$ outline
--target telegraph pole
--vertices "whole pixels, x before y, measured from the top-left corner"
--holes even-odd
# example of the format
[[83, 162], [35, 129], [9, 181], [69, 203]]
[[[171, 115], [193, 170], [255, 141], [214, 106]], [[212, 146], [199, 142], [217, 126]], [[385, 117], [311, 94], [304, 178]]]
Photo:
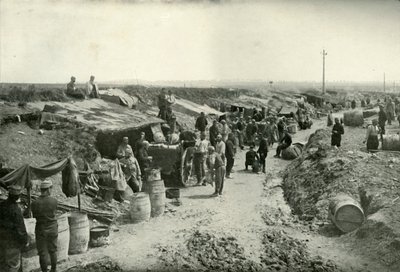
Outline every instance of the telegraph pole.
[[383, 75], [383, 91], [385, 94], [385, 72]]
[[325, 57], [327, 54], [327, 53], [324, 49], [323, 52], [323, 68], [322, 83], [322, 93], [325, 94]]

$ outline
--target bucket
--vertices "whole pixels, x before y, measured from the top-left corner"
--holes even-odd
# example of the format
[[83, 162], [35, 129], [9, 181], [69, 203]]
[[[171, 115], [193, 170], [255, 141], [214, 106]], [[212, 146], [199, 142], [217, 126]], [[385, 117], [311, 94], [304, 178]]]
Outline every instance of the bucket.
[[345, 233], [355, 230], [360, 227], [363, 223], [365, 218], [363, 210], [359, 203], [355, 200], [349, 196], [345, 194], [339, 194], [339, 195], [331, 199], [329, 207], [329, 216], [332, 221], [338, 229]]
[[180, 189], [178, 188], [168, 188], [170, 189], [166, 189], [166, 198], [171, 199], [181, 198], [180, 197]]
[[99, 195], [103, 200], [107, 202], [111, 202], [113, 198], [115, 192], [115, 188], [103, 186], [99, 186]]
[[165, 200], [166, 196], [164, 182], [163, 180], [159, 180], [149, 181], [148, 179], [146, 187], [146, 192], [149, 193], [150, 200], [151, 204], [151, 217], [155, 217], [159, 216], [163, 214], [165, 210]]
[[88, 249], [89, 240], [90, 236], [89, 225], [89, 221], [86, 213], [72, 212], [68, 218], [70, 229], [70, 233], [69, 254], [78, 254], [86, 252]]
[[145, 169], [146, 177], [147, 181], [150, 181], [161, 180], [161, 172], [159, 168], [147, 168]]
[[90, 229], [90, 246], [93, 247], [98, 247], [109, 244], [109, 227], [107, 226], [97, 226]]
[[135, 194], [134, 194], [132, 198], [130, 200], [130, 208], [129, 212], [132, 223], [138, 223], [143, 221], [147, 221], [150, 219], [151, 211], [151, 206], [149, 194], [145, 192], [140, 192]]

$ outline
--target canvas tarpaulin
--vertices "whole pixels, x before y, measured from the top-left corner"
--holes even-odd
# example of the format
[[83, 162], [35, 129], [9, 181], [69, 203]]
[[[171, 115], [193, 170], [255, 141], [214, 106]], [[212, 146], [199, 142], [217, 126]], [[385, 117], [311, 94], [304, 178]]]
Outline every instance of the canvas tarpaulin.
[[[63, 159], [58, 161], [41, 167], [37, 167], [31, 166], [27, 164], [13, 171], [0, 179], [0, 183], [3, 187], [7, 187], [13, 185], [19, 185], [25, 188], [31, 188], [32, 184], [30, 179], [44, 179], [53, 175], [54, 175], [63, 170], [67, 167], [69, 168], [73, 168], [75, 164], [71, 156], [70, 158]], [[68, 176], [70, 177], [77, 178], [70, 175]], [[74, 180], [78, 182], [78, 179]]]

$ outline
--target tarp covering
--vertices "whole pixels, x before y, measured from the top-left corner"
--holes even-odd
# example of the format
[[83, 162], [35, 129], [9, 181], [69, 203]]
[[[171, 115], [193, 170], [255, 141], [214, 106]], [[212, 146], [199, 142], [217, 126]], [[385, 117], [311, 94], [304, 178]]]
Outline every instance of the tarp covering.
[[138, 101], [138, 98], [131, 96], [122, 90], [118, 89], [109, 89], [107, 90], [100, 90], [99, 92], [101, 96], [102, 99], [107, 101], [125, 106], [132, 108], [132, 107], [137, 105]]
[[199, 114], [202, 112], [209, 115], [215, 115], [219, 117], [220, 116], [224, 115], [225, 114], [215, 109], [210, 107], [207, 105], [201, 105], [182, 98], [177, 98], [176, 101], [176, 105], [183, 107], [198, 114]]
[[27, 164], [13, 171], [0, 179], [0, 183], [3, 187], [7, 187], [13, 185], [18, 185], [22, 187], [29, 188], [32, 186], [31, 179], [44, 179], [53, 175], [54, 175], [63, 170], [67, 167], [73, 167], [74, 163], [72, 157], [70, 157], [41, 167], [37, 167], [31, 166]]
[[31, 106], [41, 110], [43, 109], [44, 105], [57, 105], [63, 108], [63, 110], [58, 111], [56, 115], [67, 117], [73, 116], [76, 121], [89, 126], [96, 127], [96, 129], [103, 131], [112, 131], [129, 129], [134, 128], [139, 128], [157, 123], [165, 123], [162, 119], [157, 118], [133, 109], [129, 109], [116, 104], [99, 99], [87, 99], [87, 100], [68, 102], [56, 102], [52, 101], [46, 102], [34, 102], [30, 103]]

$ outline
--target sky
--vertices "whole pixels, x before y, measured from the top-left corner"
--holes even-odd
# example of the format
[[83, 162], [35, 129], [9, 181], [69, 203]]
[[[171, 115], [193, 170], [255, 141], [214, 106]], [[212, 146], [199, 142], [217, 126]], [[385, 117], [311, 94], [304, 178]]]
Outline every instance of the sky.
[[120, 1], [0, 0], [0, 82], [61, 83], [68, 82], [71, 76], [75, 76], [78, 82], [86, 82], [93, 73], [99, 82], [126, 79], [136, 79], [152, 81], [163, 80], [209, 80], [322, 81], [322, 50], [326, 49], [326, 81], [382, 81], [384, 72], [388, 81], [393, 80], [400, 81], [400, 0], [326, 0], [202, 1]]

